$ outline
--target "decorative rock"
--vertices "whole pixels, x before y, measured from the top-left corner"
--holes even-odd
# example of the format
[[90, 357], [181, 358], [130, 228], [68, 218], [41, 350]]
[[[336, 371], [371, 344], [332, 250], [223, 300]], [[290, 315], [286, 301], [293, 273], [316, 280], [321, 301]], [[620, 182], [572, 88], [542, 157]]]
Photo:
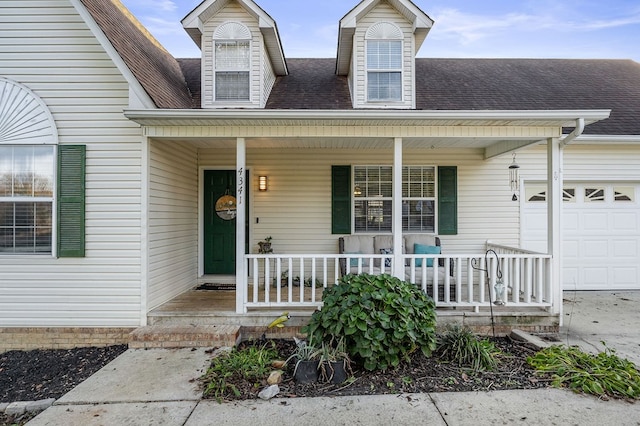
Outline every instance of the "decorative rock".
[[38, 413], [52, 406], [56, 399], [52, 398], [48, 398], [50, 399], [44, 399], [36, 401], [30, 402], [26, 405], [26, 411], [32, 413]]
[[5, 410], [5, 414], [12, 416], [21, 415], [25, 413], [27, 404], [31, 403], [28, 401], [18, 401], [20, 402], [15, 402], [11, 403], [7, 406]]
[[280, 390], [278, 385], [274, 383], [274, 385], [269, 386], [262, 390], [257, 396], [263, 400], [269, 400], [274, 397], [278, 394]]
[[284, 367], [286, 363], [285, 361], [281, 360], [274, 360], [271, 364], [272, 367], [275, 368], [280, 369]]
[[0, 413], [4, 413], [9, 404], [10, 403], [0, 403]]
[[266, 382], [270, 385], [280, 384], [282, 381], [282, 376], [283, 372], [281, 370], [278, 370], [271, 372]]

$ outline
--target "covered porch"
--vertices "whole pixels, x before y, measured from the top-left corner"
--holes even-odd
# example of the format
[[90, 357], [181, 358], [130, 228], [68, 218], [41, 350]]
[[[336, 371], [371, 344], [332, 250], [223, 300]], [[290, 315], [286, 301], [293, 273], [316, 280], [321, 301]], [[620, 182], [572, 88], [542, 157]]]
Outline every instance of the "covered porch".
[[[218, 298], [225, 304], [209, 303], [212, 312], [226, 312], [247, 318], [279, 310], [311, 312], [322, 307], [321, 290], [337, 284], [341, 274], [340, 262], [356, 267], [358, 273], [385, 273], [413, 282], [434, 298], [442, 317], [468, 316], [487, 323], [487, 314], [514, 318], [526, 313], [558, 325], [561, 320], [560, 220], [562, 177], [562, 147], [572, 136], [562, 137], [562, 127], [588, 124], [606, 117], [609, 111], [192, 111], [128, 111], [126, 116], [142, 125], [147, 141], [148, 208], [146, 213], [149, 233], [146, 312], [151, 314], [173, 299], [192, 290], [199, 277], [205, 276], [205, 199], [202, 180], [206, 169], [227, 169], [236, 175], [233, 192], [237, 205], [234, 213], [235, 241], [233, 249], [235, 290]], [[338, 254], [337, 241], [342, 234], [332, 233], [330, 218], [331, 187], [330, 166], [336, 164], [385, 164], [393, 167], [390, 234], [394, 247], [403, 247], [403, 166], [412, 165], [457, 166], [459, 225], [456, 234], [440, 235], [444, 245], [440, 254], [409, 254], [400, 249], [386, 254]], [[519, 248], [519, 209], [511, 200], [507, 168], [513, 151], [546, 143], [541, 172], [548, 182], [548, 251], [543, 254]], [[273, 235], [275, 252], [259, 254], [257, 242]], [[258, 191], [258, 176], [269, 176], [269, 191]]]

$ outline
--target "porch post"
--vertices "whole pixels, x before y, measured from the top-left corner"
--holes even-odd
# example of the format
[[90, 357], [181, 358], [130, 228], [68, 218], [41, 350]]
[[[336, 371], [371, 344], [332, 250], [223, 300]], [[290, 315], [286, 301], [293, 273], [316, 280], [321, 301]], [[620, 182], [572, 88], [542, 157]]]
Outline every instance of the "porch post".
[[552, 307], [552, 313], [559, 314], [560, 325], [562, 325], [562, 292], [563, 288], [562, 277], [562, 215], [563, 185], [563, 166], [562, 151], [558, 138], [552, 138], [547, 140], [547, 188], [548, 234], [547, 238], [548, 244], [548, 253], [552, 256], [551, 275], [553, 304]]
[[393, 237], [394, 259], [393, 265], [394, 265], [393, 275], [398, 278], [404, 281], [404, 267], [402, 257], [403, 250], [402, 227], [402, 178], [403, 156], [403, 139], [398, 137], [394, 139], [394, 150], [392, 204], [392, 210], [393, 222], [392, 227]]
[[245, 269], [245, 243], [246, 237], [245, 232], [246, 206], [247, 200], [246, 181], [246, 144], [244, 138], [237, 138], [236, 149], [236, 200], [237, 198], [236, 222], [236, 313], [246, 313], [246, 309], [244, 303], [246, 296], [246, 283], [247, 275]]

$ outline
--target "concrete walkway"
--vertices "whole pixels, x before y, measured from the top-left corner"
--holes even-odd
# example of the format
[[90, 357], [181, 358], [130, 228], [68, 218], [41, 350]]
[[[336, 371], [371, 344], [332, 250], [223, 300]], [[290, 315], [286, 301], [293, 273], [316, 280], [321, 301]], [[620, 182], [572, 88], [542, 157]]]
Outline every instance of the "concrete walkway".
[[[633, 403], [617, 400], [601, 401], [594, 397], [575, 394], [567, 390], [548, 389], [483, 392], [413, 394], [319, 398], [292, 398], [219, 404], [214, 401], [202, 400], [196, 379], [203, 374], [211, 358], [203, 349], [153, 350], [132, 349], [126, 352], [60, 399], [56, 403], [29, 422], [29, 426], [48, 425], [221, 425], [389, 425], [484, 425], [503, 424], [538, 425], [640, 425], [640, 402]], [[629, 358], [639, 364], [640, 324], [640, 292], [581, 292], [565, 294], [565, 323], [559, 337], [571, 344], [579, 344], [587, 350], [602, 349], [602, 339], [621, 356]]]

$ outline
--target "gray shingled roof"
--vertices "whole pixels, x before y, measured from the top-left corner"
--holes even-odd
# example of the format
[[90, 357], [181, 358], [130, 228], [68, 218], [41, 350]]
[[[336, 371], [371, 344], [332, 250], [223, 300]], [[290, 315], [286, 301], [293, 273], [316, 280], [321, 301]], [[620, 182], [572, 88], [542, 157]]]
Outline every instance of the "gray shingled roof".
[[[585, 134], [624, 135], [640, 135], [640, 64], [629, 60], [507, 59], [441, 59], [417, 58], [416, 63], [417, 108], [424, 110], [551, 110], [574, 109], [612, 109], [609, 119], [587, 126]], [[118, 1], [102, 0], [82, 0], [123, 59], [158, 107], [179, 109], [200, 108], [201, 88], [201, 59], [174, 59], [126, 10]], [[266, 105], [266, 109], [353, 109], [346, 78], [335, 74], [335, 59], [287, 59], [290, 75], [278, 77]]]
[[417, 109], [465, 110], [517, 110], [612, 109], [609, 119], [587, 126], [585, 133], [590, 134], [625, 135], [640, 135], [640, 64], [630, 60], [577, 60], [555, 59], [418, 59], [416, 63]]
[[192, 99], [178, 63], [142, 26], [126, 9], [118, 0], [81, 0], [87, 9], [128, 67], [158, 108], [193, 108]]

